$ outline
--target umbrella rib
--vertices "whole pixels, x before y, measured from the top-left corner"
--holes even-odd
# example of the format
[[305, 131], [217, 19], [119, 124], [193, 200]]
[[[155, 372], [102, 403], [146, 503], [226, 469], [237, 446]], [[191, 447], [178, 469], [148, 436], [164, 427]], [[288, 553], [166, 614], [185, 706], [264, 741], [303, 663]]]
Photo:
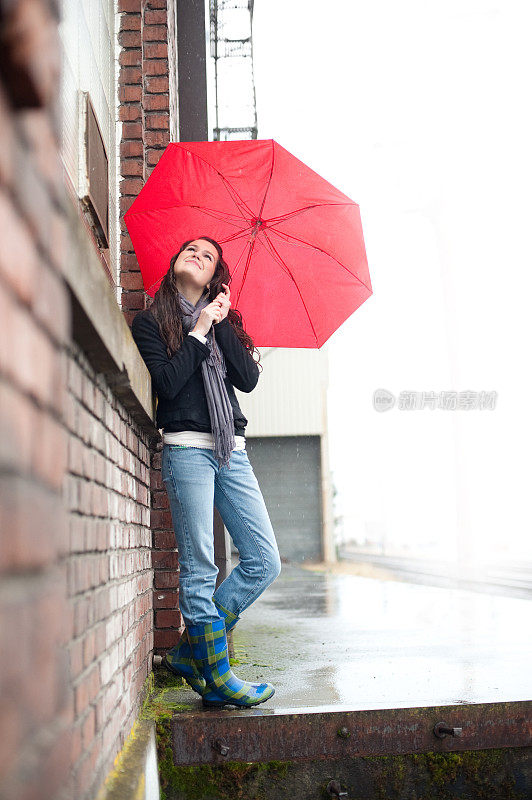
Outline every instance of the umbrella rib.
[[253, 216], [253, 212], [249, 208], [245, 202], [227, 180], [221, 173], [218, 173], [223, 183], [231, 197], [235, 203], [241, 214], [243, 219], [245, 220], [247, 219], [240, 206], [241, 203], [251, 218]]
[[184, 204], [180, 206], [175, 206], [172, 208], [184, 207], [195, 208], [200, 210], [224, 221], [232, 224], [236, 224], [236, 222], [243, 222], [242, 217], [213, 209], [206, 208], [206, 207], [194, 204]]
[[[356, 206], [359, 204], [352, 202], [350, 203], [319, 203], [313, 204], [279, 216], [270, 218], [267, 220], [269, 228], [304, 212], [316, 208], [321, 208], [327, 206], [345, 206], [352, 205]], [[273, 221], [275, 225], [269, 225]]]
[[[196, 204], [184, 203], [161, 208], [150, 208], [148, 213], [145, 209], [144, 211], [132, 212], [131, 211], [131, 216], [144, 214], [154, 212], [160, 212], [169, 211], [182, 208], [190, 208], [197, 209], [205, 213], [228, 222], [228, 224], [237, 224], [235, 222], [248, 221], [237, 215], [233, 215], [216, 209], [211, 209]], [[234, 222], [230, 221], [232, 216]]]
[[283, 266], [292, 280], [297, 290], [306, 313], [314, 336], [316, 341], [316, 346], [318, 346], [318, 338], [308, 310], [298, 285], [292, 273], [279, 254], [267, 235], [265, 230], [263, 232], [264, 236], [270, 246], [274, 251], [272, 254], [277, 261]]
[[291, 234], [289, 234], [276, 230], [271, 231], [282, 238], [285, 237], [297, 241], [311, 249], [317, 250], [333, 260], [353, 277], [355, 277], [368, 291], [372, 291], [360, 278], [360, 277], [352, 272], [334, 256], [316, 245], [299, 238]]
[[232, 279], [238, 268], [238, 266], [247, 247], [247, 241], [237, 261], [232, 273], [230, 273]]
[[[250, 248], [249, 247], [245, 266], [242, 279], [235, 304], [237, 305], [241, 295], [246, 277], [247, 277], [248, 269], [251, 259], [252, 254], [255, 246], [256, 238], [257, 237], [253, 237]], [[244, 249], [246, 249], [247, 245]]]
[[[229, 186], [231, 190], [236, 196], [240, 202], [246, 209], [252, 218], [254, 216], [252, 211], [249, 208], [243, 199], [239, 196], [237, 191], [232, 187], [224, 176], [208, 161], [204, 158], [196, 153], [186, 148], [181, 148], [187, 150], [187, 151], [207, 165], [211, 169], [219, 176], [225, 185]], [[240, 207], [237, 202], [237, 206], [241, 211]]]
[[162, 282], [164, 275], [163, 275], [155, 281], [148, 287], [145, 290], [146, 293], [150, 293], [148, 292], [158, 283]]
[[224, 239], [220, 239], [220, 244], [224, 244], [228, 242], [236, 240], [246, 235], [252, 229], [250, 227], [245, 229], [239, 229], [239, 231]]
[[266, 246], [262, 239], [262, 234], [264, 234], [263, 230], [256, 238], [257, 243], [261, 244], [261, 245], [272, 258], [277, 261], [279, 265], [286, 274], [291, 278], [293, 277], [290, 271], [282, 261], [277, 258], [275, 253], [272, 252], [270, 248]]

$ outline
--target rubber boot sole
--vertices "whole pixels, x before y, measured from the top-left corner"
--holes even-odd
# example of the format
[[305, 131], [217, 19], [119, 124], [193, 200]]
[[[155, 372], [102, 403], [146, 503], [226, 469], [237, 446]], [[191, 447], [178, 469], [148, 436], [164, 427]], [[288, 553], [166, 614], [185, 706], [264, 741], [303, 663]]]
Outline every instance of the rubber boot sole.
[[219, 708], [229, 705], [235, 706], [239, 708], [250, 708], [256, 706], [269, 700], [275, 693], [275, 688], [271, 694], [267, 697], [256, 702], [249, 704], [243, 704], [235, 702], [228, 700], [222, 702], [208, 701], [202, 698], [202, 703], [204, 707]]

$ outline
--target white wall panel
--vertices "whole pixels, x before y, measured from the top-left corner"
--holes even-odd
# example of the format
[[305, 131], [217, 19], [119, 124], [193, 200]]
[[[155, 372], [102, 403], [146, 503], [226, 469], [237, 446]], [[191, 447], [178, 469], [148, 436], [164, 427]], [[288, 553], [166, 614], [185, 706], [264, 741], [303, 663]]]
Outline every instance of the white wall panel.
[[237, 391], [239, 403], [249, 423], [246, 429], [246, 436], [319, 435], [326, 432], [326, 404], [328, 377], [328, 353], [326, 343], [319, 351], [303, 348], [261, 348], [261, 361], [263, 368], [256, 388], [249, 394]]

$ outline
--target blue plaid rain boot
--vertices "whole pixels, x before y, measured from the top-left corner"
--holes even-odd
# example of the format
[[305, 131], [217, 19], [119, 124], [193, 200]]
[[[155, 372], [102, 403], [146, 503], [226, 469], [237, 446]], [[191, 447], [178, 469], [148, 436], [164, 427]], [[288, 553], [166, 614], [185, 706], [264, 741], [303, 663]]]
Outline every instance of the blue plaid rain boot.
[[190, 686], [193, 690], [202, 695], [206, 689], [206, 682], [200, 673], [192, 657], [192, 653], [188, 639], [186, 629], [183, 629], [179, 643], [169, 650], [162, 659], [162, 665], [169, 671], [183, 678]]
[[241, 707], [254, 706], [267, 700], [274, 694], [275, 688], [269, 683], [253, 684], [239, 679], [231, 670], [228, 657], [226, 629], [224, 619], [222, 618], [215, 622], [189, 626], [187, 629], [193, 657], [202, 676], [206, 682], [206, 689], [202, 696], [203, 706], [218, 707], [229, 704]]
[[[206, 691], [206, 682], [204, 678], [200, 673], [196, 664], [192, 656], [192, 651], [186, 634], [186, 630], [184, 630], [177, 645], [170, 649], [165, 655], [162, 660], [162, 665], [169, 671], [183, 678], [190, 686], [195, 691], [201, 695]], [[225, 621], [226, 632], [229, 632], [234, 626], [239, 621], [240, 617], [227, 610], [214, 599], [213, 600], [219, 614]]]

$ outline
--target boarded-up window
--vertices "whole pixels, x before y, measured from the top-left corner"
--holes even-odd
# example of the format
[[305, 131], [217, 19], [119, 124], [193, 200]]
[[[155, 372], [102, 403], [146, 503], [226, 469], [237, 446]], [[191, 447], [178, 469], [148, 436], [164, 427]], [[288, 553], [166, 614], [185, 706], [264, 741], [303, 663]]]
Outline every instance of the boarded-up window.
[[85, 141], [86, 163], [86, 193], [82, 199], [92, 217], [95, 230], [101, 247], [107, 248], [109, 239], [109, 202], [108, 159], [105, 146], [89, 95], [85, 93]]

